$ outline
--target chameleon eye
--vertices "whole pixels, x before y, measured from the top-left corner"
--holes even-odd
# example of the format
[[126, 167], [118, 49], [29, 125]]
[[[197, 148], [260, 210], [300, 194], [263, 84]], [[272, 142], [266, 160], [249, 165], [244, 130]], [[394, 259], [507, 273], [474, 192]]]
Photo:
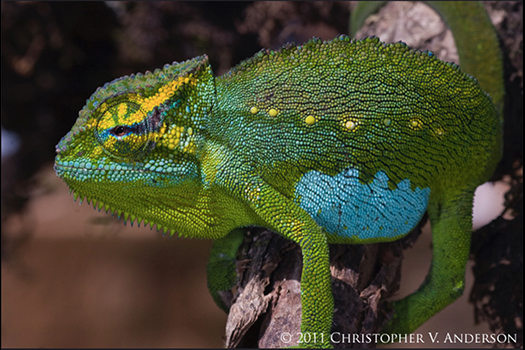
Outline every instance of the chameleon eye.
[[153, 135], [160, 123], [157, 110], [154, 110], [149, 116], [138, 104], [133, 101], [132, 97], [123, 95], [102, 104], [99, 109], [100, 116], [98, 122], [96, 130], [97, 139], [104, 150], [114, 156], [124, 159], [130, 159], [137, 160], [143, 156], [154, 135]]
[[118, 125], [110, 130], [110, 133], [118, 137], [124, 136], [127, 132], [128, 131], [126, 127], [121, 125]]

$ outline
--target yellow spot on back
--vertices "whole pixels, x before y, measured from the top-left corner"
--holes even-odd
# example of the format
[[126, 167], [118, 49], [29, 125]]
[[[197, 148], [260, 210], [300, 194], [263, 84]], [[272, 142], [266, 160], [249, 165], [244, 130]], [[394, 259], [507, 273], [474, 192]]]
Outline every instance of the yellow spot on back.
[[259, 109], [257, 107], [253, 107], [250, 109], [250, 113], [254, 114], [258, 113]]
[[278, 111], [272, 108], [272, 109], [269, 110], [269, 115], [270, 117], [274, 117], [277, 116], [278, 112]]
[[346, 122], [345, 127], [350, 130], [354, 129], [356, 125], [357, 124], [350, 120]]
[[417, 118], [414, 118], [410, 120], [410, 124], [411, 128], [415, 129], [419, 129], [423, 126], [421, 120]]
[[313, 116], [311, 115], [306, 117], [305, 121], [307, 125], [312, 125], [316, 122], [316, 118]]
[[343, 115], [339, 117], [340, 126], [341, 125], [344, 131], [355, 132], [358, 128], [360, 124], [360, 118], [363, 118], [363, 115], [351, 116], [345, 115]]

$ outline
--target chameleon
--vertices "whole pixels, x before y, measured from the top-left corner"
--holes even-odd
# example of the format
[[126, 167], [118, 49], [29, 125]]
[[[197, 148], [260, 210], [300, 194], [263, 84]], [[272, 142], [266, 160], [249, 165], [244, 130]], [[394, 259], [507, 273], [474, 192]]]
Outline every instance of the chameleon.
[[489, 179], [501, 157], [502, 123], [489, 96], [472, 76], [466, 74], [455, 64], [440, 61], [431, 51], [414, 51], [402, 42], [387, 44], [374, 37], [358, 40], [341, 35], [328, 42], [315, 38], [301, 45], [288, 44], [277, 50], [263, 49], [222, 76], [215, 77], [206, 55], [167, 65], [160, 69], [118, 78], [97, 89], [84, 105], [74, 125], [56, 146], [55, 170], [74, 193], [74, 197], [129, 221], [151, 226], [171, 235], [215, 240], [208, 268], [210, 292], [219, 306], [226, 308], [219, 294], [235, 283], [235, 253], [242, 241], [242, 228], [254, 226], [267, 228], [299, 244], [303, 258], [301, 282], [301, 331], [323, 335], [318, 343], [303, 345], [330, 348], [330, 332], [334, 307], [329, 266], [329, 244], [363, 244], [394, 241], [412, 231], [427, 210], [433, 233], [433, 260], [427, 279], [415, 293], [393, 303], [394, 315], [385, 328], [389, 332], [410, 333], [462, 294], [472, 225], [472, 205], [475, 188]]

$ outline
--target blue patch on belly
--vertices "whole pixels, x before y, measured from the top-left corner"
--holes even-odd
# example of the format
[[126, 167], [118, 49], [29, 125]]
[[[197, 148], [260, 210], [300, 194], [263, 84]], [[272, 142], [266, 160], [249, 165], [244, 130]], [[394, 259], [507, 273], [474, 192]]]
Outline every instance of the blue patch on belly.
[[296, 186], [295, 195], [295, 202], [312, 216], [316, 223], [326, 229], [328, 233], [342, 237], [359, 240], [376, 239], [392, 239], [408, 233], [421, 219], [427, 207], [430, 192], [430, 188], [410, 188], [410, 180], [406, 179], [397, 184], [397, 188], [393, 190], [388, 187], [388, 177], [385, 172], [380, 171], [376, 174], [372, 183], [366, 184], [359, 183], [359, 170], [352, 168], [343, 171], [334, 177], [314, 170], [304, 174]]

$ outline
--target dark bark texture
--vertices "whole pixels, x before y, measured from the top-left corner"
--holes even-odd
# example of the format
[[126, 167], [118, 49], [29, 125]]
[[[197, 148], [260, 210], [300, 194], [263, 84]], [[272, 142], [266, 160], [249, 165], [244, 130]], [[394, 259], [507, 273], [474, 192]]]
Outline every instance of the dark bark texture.
[[[254, 229], [247, 234], [239, 255], [239, 281], [234, 290], [234, 298], [226, 328], [226, 347], [256, 347], [267, 348], [284, 347], [296, 344], [299, 336], [301, 320], [300, 283], [302, 264], [301, 252], [298, 245], [268, 230]], [[391, 243], [363, 245], [330, 245], [330, 263], [335, 310], [332, 328], [332, 333], [353, 334], [377, 333], [388, 316], [387, 308], [383, 299], [390, 296], [399, 289], [400, 270], [404, 249], [412, 245], [420, 234], [420, 225], [410, 234], [401, 240]], [[291, 335], [291, 343], [280, 337], [284, 332]], [[355, 345], [359, 347], [367, 346], [375, 347], [374, 343]], [[341, 343], [342, 348], [350, 346]]]

